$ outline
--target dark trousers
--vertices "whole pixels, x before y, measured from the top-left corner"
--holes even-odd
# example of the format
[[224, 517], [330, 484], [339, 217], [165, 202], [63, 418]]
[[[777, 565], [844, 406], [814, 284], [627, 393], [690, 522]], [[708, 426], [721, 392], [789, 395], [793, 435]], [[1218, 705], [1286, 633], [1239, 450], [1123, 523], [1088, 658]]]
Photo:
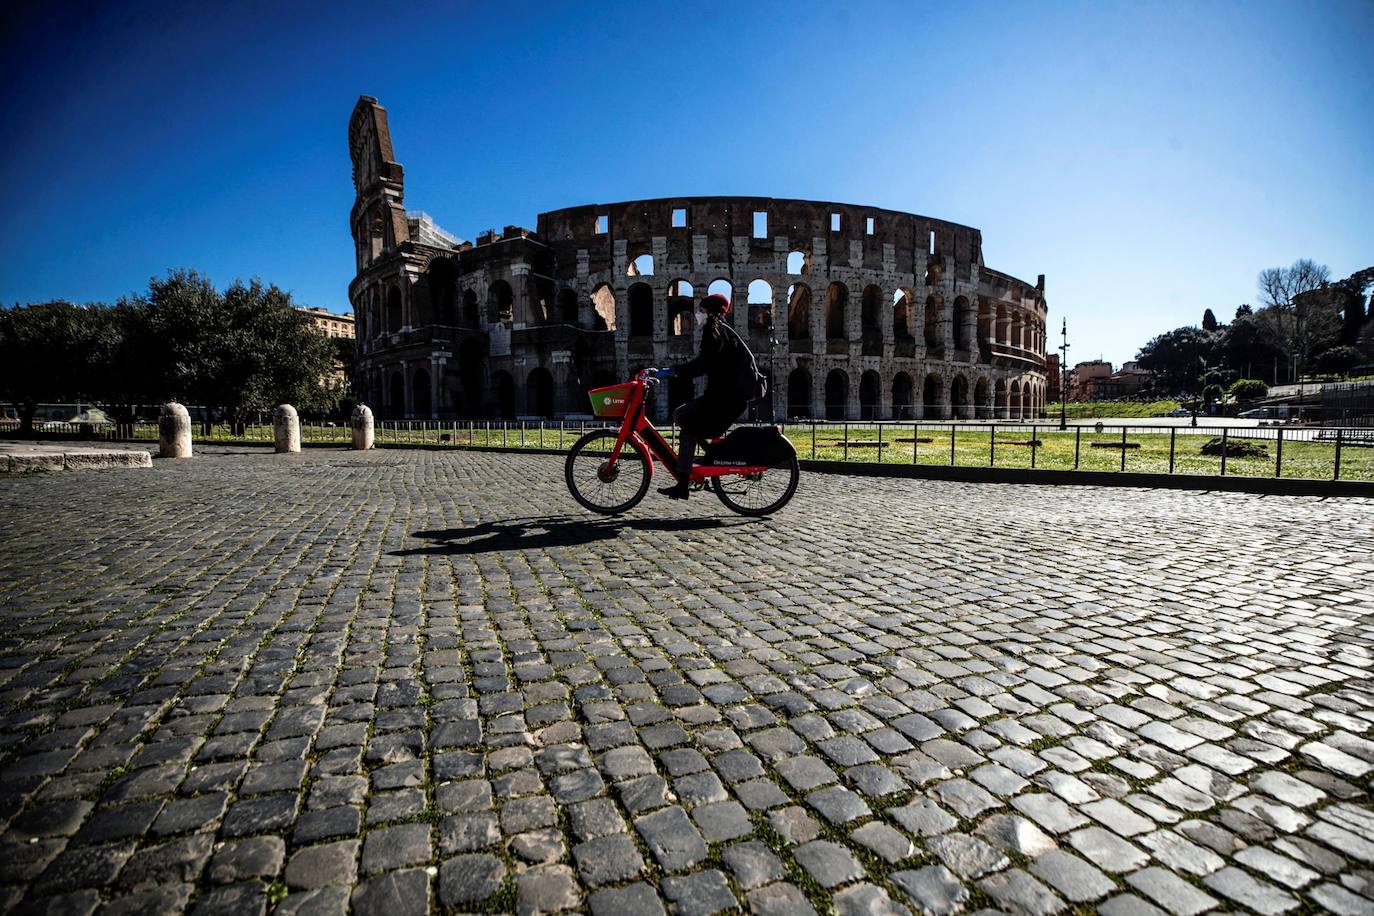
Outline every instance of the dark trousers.
[[678, 407], [675, 413], [675, 421], [681, 431], [678, 453], [678, 479], [684, 482], [688, 480], [694, 461], [696, 449], [701, 439], [711, 439], [724, 434], [729, 427], [745, 410], [747, 403], [743, 398], [728, 400], [703, 396], [687, 402]]

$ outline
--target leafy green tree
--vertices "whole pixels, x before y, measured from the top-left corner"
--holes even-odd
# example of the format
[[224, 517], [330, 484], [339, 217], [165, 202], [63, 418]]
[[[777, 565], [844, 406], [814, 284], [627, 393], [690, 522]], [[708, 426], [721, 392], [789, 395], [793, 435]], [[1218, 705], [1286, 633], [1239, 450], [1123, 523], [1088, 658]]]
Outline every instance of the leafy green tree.
[[236, 281], [221, 295], [207, 278], [193, 271], [178, 270], [150, 281], [148, 295], [127, 303], [136, 313], [137, 332], [130, 347], [149, 368], [145, 382], [146, 392], [154, 398], [173, 397], [215, 410], [238, 426], [279, 403], [290, 403], [303, 413], [333, 410], [341, 393], [331, 386], [335, 359], [334, 348], [309, 317], [292, 305], [290, 295], [273, 285], [265, 286], [256, 279], [247, 284]]
[[1261, 379], [1237, 379], [1228, 387], [1228, 394], [1237, 401], [1249, 401], [1264, 397], [1268, 394], [1268, 386]]
[[14, 405], [19, 416], [21, 435], [31, 435], [37, 405], [44, 400], [59, 401], [97, 398], [106, 379], [112, 355], [118, 347], [119, 335], [109, 307], [101, 305], [82, 306], [63, 301], [54, 301], [0, 310], [0, 394]]
[[1137, 360], [1142, 368], [1154, 373], [1165, 389], [1171, 393], [1191, 391], [1197, 376], [1199, 361], [1211, 356], [1215, 343], [1214, 337], [1201, 329], [1189, 326], [1177, 328], [1155, 337], [1138, 351]]
[[1363, 361], [1363, 355], [1355, 346], [1341, 345], [1324, 350], [1316, 359], [1316, 364], [1319, 370], [1325, 373], [1346, 375]]

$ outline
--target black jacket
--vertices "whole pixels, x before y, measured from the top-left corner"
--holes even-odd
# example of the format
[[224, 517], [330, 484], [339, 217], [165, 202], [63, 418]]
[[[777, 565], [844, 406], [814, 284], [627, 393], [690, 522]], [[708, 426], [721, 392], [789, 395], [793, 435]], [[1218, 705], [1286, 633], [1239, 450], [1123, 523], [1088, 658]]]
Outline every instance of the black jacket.
[[722, 325], [721, 317], [713, 315], [708, 317], [702, 336], [698, 354], [692, 360], [676, 368], [676, 374], [688, 381], [704, 374], [706, 378], [705, 398], [712, 401], [747, 403], [749, 392], [738, 391], [737, 348], [743, 346], [738, 336]]

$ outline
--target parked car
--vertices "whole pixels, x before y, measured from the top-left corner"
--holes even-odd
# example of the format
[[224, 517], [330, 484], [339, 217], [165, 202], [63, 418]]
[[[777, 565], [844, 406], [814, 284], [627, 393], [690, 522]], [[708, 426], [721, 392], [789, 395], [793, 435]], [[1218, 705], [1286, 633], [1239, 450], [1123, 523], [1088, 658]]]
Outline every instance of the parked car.
[[1167, 415], [1171, 417], [1187, 417], [1191, 416], [1191, 411], [1185, 408], [1180, 408], [1175, 409]]

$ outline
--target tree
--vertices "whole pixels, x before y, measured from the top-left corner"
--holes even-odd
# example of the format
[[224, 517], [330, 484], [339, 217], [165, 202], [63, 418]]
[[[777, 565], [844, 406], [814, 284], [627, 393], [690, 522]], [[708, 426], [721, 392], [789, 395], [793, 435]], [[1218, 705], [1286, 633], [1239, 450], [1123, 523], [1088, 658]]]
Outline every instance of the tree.
[[1248, 304], [1242, 304], [1235, 310], [1235, 318], [1239, 319], [1245, 316], [1249, 316], [1253, 314], [1253, 308]]
[[1339, 345], [1328, 349], [1319, 354], [1316, 360], [1317, 366], [1323, 373], [1338, 374], [1343, 377], [1363, 361], [1363, 357], [1361, 353], [1356, 347], [1347, 345]]
[[1268, 387], [1262, 380], [1245, 378], [1236, 380], [1229, 386], [1228, 391], [1231, 397], [1238, 401], [1248, 401], [1265, 397], [1268, 392]]
[[1257, 316], [1269, 342], [1287, 358], [1294, 360], [1299, 376], [1311, 355], [1329, 346], [1338, 334], [1340, 323], [1337, 313], [1325, 296], [1312, 295], [1327, 285], [1329, 278], [1329, 269], [1308, 259], [1299, 259], [1288, 268], [1272, 268], [1262, 271], [1258, 279], [1259, 291], [1264, 307]]
[[102, 305], [80, 306], [62, 300], [0, 310], [0, 393], [15, 406], [19, 415], [21, 435], [31, 435], [37, 404], [44, 400], [58, 401], [96, 398], [107, 373], [112, 354], [118, 348], [118, 333], [109, 308]]
[[1209, 308], [1204, 311], [1202, 322], [1203, 331], [1214, 332], [1219, 328], [1218, 322], [1212, 310]]
[[1197, 374], [1199, 361], [1211, 355], [1214, 344], [1213, 336], [1197, 327], [1180, 327], [1155, 337], [1137, 352], [1137, 360], [1142, 368], [1156, 374], [1168, 391], [1175, 393], [1192, 390]]
[[291, 403], [304, 413], [333, 410], [340, 394], [328, 384], [334, 370], [334, 348], [306, 314], [293, 307], [289, 293], [255, 280], [246, 285], [237, 280], [221, 295], [209, 280], [194, 271], [178, 270], [150, 281], [148, 296], [124, 303], [136, 313], [132, 320], [138, 332], [130, 338], [131, 349], [149, 369], [141, 386], [152, 399], [171, 397], [217, 410], [239, 426], [254, 413], [265, 411], [280, 403]]

